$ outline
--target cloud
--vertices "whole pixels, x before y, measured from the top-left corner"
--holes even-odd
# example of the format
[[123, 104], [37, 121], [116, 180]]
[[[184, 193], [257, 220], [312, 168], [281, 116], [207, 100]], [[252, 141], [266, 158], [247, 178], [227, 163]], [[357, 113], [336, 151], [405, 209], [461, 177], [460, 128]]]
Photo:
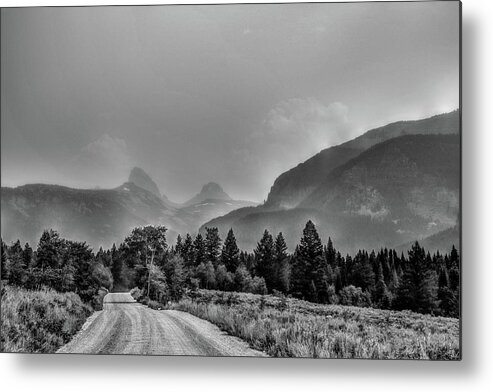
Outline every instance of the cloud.
[[259, 129], [252, 133], [246, 143], [233, 150], [236, 160], [256, 174], [256, 184], [266, 192], [277, 176], [309, 158], [324, 149], [350, 139], [354, 134], [348, 117], [349, 111], [347, 106], [339, 102], [325, 104], [316, 98], [310, 97], [308, 98], [294, 98], [282, 101], [277, 104], [268, 111]]
[[113, 137], [105, 133], [95, 140], [80, 149], [80, 153], [75, 156], [68, 165], [70, 172], [78, 178], [80, 185], [89, 186], [105, 185], [110, 184], [116, 186], [122, 183], [128, 175], [131, 165], [131, 161], [129, 157], [125, 140], [117, 137]]
[[278, 151], [280, 154], [279, 158], [287, 159], [291, 164], [298, 163], [306, 159], [325, 148], [338, 144], [350, 138], [351, 134], [351, 127], [348, 118], [348, 107], [339, 102], [325, 104], [314, 98], [293, 98], [280, 102], [267, 113], [261, 128], [252, 134], [252, 141], [255, 145], [253, 150], [266, 153], [270, 151]]

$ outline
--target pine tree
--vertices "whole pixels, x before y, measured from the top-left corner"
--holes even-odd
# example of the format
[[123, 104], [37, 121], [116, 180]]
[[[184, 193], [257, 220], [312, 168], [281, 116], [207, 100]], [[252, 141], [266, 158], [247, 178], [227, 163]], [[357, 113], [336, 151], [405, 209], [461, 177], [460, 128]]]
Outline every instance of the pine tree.
[[110, 269], [113, 279], [113, 287], [119, 289], [129, 289], [126, 286], [127, 283], [124, 278], [123, 273], [124, 266], [122, 254], [117, 249], [114, 243], [111, 250], [111, 265]]
[[0, 267], [0, 275], [2, 280], [6, 279], [7, 277], [6, 264], [7, 266], [7, 245], [4, 243], [2, 239], [0, 239], [1, 262]]
[[272, 236], [266, 228], [261, 239], [257, 244], [257, 246], [254, 251], [255, 257], [256, 275], [264, 278], [268, 291], [272, 291], [274, 287], [275, 281], [275, 270], [274, 265], [275, 261], [274, 259], [275, 255], [274, 242]]
[[290, 268], [289, 257], [287, 253], [287, 246], [284, 237], [281, 231], [277, 236], [275, 240], [274, 249], [275, 253], [275, 259], [274, 263], [276, 268], [275, 275], [275, 288], [280, 291], [285, 292], [285, 293], [289, 291], [290, 279]]
[[186, 276], [183, 259], [180, 255], [176, 254], [170, 257], [167, 261], [164, 267], [165, 276], [168, 289], [168, 294], [171, 300], [178, 301], [183, 295], [185, 287]]
[[236, 242], [236, 239], [232, 228], [230, 228], [224, 243], [221, 255], [221, 263], [226, 266], [227, 271], [231, 272], [235, 272], [237, 268], [240, 263], [240, 252]]
[[350, 283], [351, 284], [357, 287], [361, 287], [362, 290], [371, 293], [374, 291], [375, 283], [375, 275], [374, 270], [371, 263], [375, 261], [375, 257], [370, 258], [367, 253], [359, 251], [353, 261]]
[[26, 268], [23, 255], [23, 251], [19, 239], [8, 249], [7, 266], [7, 275], [8, 283], [13, 285], [22, 286], [27, 279]]
[[325, 249], [325, 255], [327, 263], [332, 269], [336, 269], [337, 263], [336, 257], [337, 259], [337, 253], [333, 245], [332, 239], [329, 237], [327, 245]]
[[197, 265], [207, 262], [206, 251], [205, 244], [202, 236], [199, 232], [196, 237], [193, 244], [194, 252], [194, 263]]
[[219, 257], [221, 252], [221, 239], [219, 235], [218, 229], [216, 227], [212, 228], [206, 228], [205, 248], [206, 260], [210, 261], [216, 268], [219, 261]]
[[387, 309], [391, 308], [392, 297], [390, 292], [388, 289], [384, 279], [383, 268], [380, 262], [377, 269], [377, 282], [375, 288], [375, 292], [373, 301], [378, 308]]
[[27, 242], [24, 247], [23, 253], [23, 257], [24, 263], [25, 268], [29, 268], [32, 267], [33, 263], [33, 250]]
[[182, 256], [182, 252], [183, 248], [182, 238], [180, 234], [178, 234], [175, 247], [175, 251], [178, 255]]
[[37, 248], [36, 257], [36, 264], [35, 266], [39, 268], [43, 271], [48, 268], [57, 269], [60, 265], [61, 261], [61, 257], [64, 250], [64, 241], [60, 237], [58, 233], [52, 230], [45, 230], [42, 234]]
[[294, 257], [292, 280], [293, 282], [294, 294], [304, 299], [315, 302], [328, 302], [328, 288], [327, 265], [323, 253], [323, 248], [320, 238], [313, 222], [309, 220], [304, 229], [300, 244]]
[[194, 263], [194, 245], [193, 240], [190, 234], [188, 232], [185, 237], [181, 251], [181, 254], [184, 260], [184, 263], [187, 268], [190, 268]]
[[406, 309], [422, 313], [429, 313], [433, 311], [435, 307], [436, 291], [436, 285], [434, 273], [428, 267], [426, 263], [426, 255], [424, 249], [420, 247], [419, 243], [416, 241], [409, 253], [409, 258], [405, 266], [403, 274], [397, 292], [397, 296], [394, 302], [394, 307], [399, 310]]
[[459, 317], [459, 309], [458, 298], [456, 294], [450, 287], [449, 278], [446, 265], [443, 265], [440, 270], [438, 281], [438, 292], [437, 296], [439, 301], [440, 313], [442, 316], [449, 317]]

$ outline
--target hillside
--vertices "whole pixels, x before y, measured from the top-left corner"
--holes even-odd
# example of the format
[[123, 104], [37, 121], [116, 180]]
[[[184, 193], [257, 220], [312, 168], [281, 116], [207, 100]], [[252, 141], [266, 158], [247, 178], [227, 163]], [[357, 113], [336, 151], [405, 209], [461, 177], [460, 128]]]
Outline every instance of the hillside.
[[94, 246], [110, 246], [114, 242], [120, 242], [130, 231], [133, 227], [151, 223], [158, 224], [165, 224], [171, 228], [181, 229], [180, 222], [173, 218], [175, 211], [165, 205], [161, 199], [150, 192], [139, 187], [132, 183], [126, 183], [116, 189], [75, 189], [56, 185], [34, 184], [11, 188], [1, 187], [1, 233], [4, 240], [9, 241], [20, 239], [31, 243], [35, 243], [44, 229], [52, 228], [58, 231], [65, 237], [87, 242]]
[[[13, 188], [1, 187], [1, 236], [7, 242], [19, 239], [23, 242], [36, 243], [44, 229], [51, 228], [57, 230], [64, 237], [87, 242], [94, 247], [108, 247], [115, 243], [120, 243], [130, 232], [135, 227], [149, 224], [164, 225], [168, 228], [168, 242], [174, 242], [178, 234], [188, 232], [195, 234], [203, 223], [242, 207], [253, 206], [252, 202], [231, 200], [219, 186], [204, 186], [203, 191], [195, 197], [199, 201], [185, 206], [172, 203], [161, 195], [155, 183], [142, 169], [134, 168], [128, 182], [114, 189], [75, 189], [57, 185], [33, 184]], [[201, 199], [209, 195], [218, 195], [227, 199]], [[222, 192], [217, 192], [218, 187]]]
[[458, 110], [452, 112], [414, 121], [401, 121], [389, 124], [385, 126], [370, 130], [362, 135], [346, 143], [323, 150], [311, 158], [279, 176], [275, 181], [269, 193], [266, 204], [276, 208], [293, 208], [306, 198], [325, 178], [333, 169], [345, 163], [358, 155], [365, 150], [376, 144], [399, 136], [417, 134], [459, 134], [460, 123]]
[[241, 246], [252, 250], [265, 228], [274, 233], [282, 231], [290, 249], [298, 242], [307, 219], [313, 220], [324, 242], [331, 235], [336, 247], [344, 252], [353, 252], [361, 248], [369, 249], [384, 246], [396, 246], [420, 238], [424, 238], [456, 225], [459, 205], [460, 171], [460, 141], [457, 135], [410, 135], [392, 139], [374, 146], [331, 172], [323, 182], [296, 208], [288, 210], [277, 210], [264, 206], [251, 209], [242, 209], [208, 222], [207, 226], [217, 226], [223, 235], [232, 226]]

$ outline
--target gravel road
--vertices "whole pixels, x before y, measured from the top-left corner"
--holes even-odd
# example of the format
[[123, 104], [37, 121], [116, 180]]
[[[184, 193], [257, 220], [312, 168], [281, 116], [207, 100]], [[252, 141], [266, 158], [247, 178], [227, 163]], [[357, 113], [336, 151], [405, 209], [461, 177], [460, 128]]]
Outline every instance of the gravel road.
[[89, 318], [74, 339], [57, 351], [61, 353], [116, 354], [171, 355], [226, 356], [265, 356], [264, 353], [251, 349], [246, 342], [226, 334], [210, 323], [185, 312], [170, 310], [153, 310], [135, 301], [129, 293], [110, 293], [105, 296], [103, 310], [95, 313]]

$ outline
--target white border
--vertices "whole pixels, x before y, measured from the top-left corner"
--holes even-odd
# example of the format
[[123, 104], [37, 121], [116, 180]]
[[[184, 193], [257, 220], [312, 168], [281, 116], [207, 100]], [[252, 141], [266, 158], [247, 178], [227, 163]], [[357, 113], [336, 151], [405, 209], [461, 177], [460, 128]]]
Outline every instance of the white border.
[[[380, 391], [384, 390], [403, 391], [487, 391], [493, 384], [493, 348], [492, 344], [493, 330], [493, 255], [493, 187], [491, 182], [493, 166], [493, 131], [491, 127], [493, 51], [493, 2], [482, 0], [463, 0], [463, 253], [464, 299], [463, 319], [464, 325], [464, 358], [462, 362], [369, 361], [301, 360], [289, 359], [279, 360], [151, 357], [51, 356], [0, 354], [0, 385], [2, 390], [19, 392], [47, 390], [74, 391], [215, 391], [312, 391]], [[138, 4], [159, 4], [174, 3], [169, 1], [29, 1], [0, 0], [0, 6]], [[180, 3], [204, 4], [208, 1], [184, 1]], [[215, 3], [232, 2], [216, 0]]]

